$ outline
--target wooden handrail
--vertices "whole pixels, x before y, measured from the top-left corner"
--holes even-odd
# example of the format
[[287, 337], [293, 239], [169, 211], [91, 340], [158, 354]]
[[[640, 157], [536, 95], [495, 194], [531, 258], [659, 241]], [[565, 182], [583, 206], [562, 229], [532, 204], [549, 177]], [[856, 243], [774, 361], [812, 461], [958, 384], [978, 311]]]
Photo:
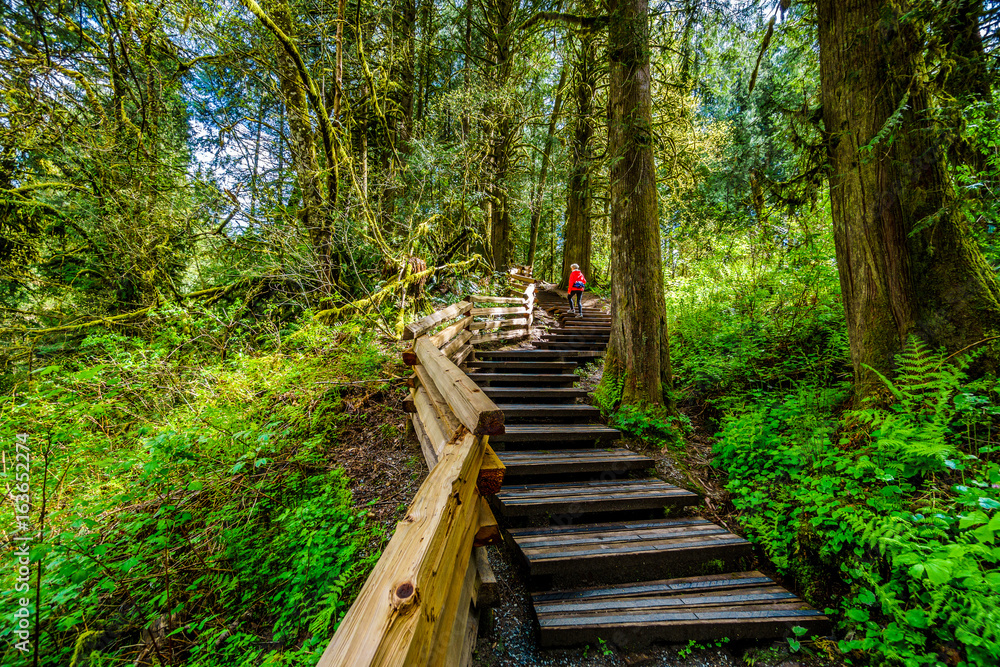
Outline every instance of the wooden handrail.
[[[499, 491], [506, 468], [488, 445], [488, 435], [504, 433], [503, 413], [459, 367], [473, 351], [472, 344], [485, 335], [476, 330], [497, 330], [485, 336], [510, 337], [514, 332], [500, 330], [505, 325], [531, 327], [535, 285], [531, 283], [519, 297], [471, 297], [405, 326], [402, 339], [415, 341], [402, 358], [416, 370], [407, 407], [430, 471], [371, 573], [320, 660], [319, 667], [425, 665], [447, 667], [464, 662], [470, 650], [469, 631], [475, 627], [477, 605], [495, 597], [496, 580], [480, 547], [500, 540], [499, 528], [484, 498]], [[475, 322], [476, 315], [515, 316], [498, 322]], [[474, 308], [474, 303], [514, 304], [518, 307]]]
[[486, 447], [485, 439], [463, 430], [429, 473], [361, 591], [318, 663], [320, 667], [341, 667], [347, 665], [445, 665], [452, 644], [465, 638], [452, 636], [452, 622], [459, 613], [463, 589], [470, 565], [474, 537], [479, 527], [480, 495], [474, 481]]

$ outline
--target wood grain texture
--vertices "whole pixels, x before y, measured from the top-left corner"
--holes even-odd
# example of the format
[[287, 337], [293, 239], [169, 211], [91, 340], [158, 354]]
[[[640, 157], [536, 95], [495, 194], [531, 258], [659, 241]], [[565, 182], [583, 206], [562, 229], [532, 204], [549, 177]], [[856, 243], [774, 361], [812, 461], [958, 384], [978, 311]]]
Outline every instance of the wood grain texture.
[[467, 314], [472, 308], [472, 304], [464, 301], [437, 311], [421, 319], [406, 325], [402, 334], [402, 340], [413, 340], [426, 333], [438, 325], [449, 320]]
[[405, 518], [397, 526], [393, 536], [319, 662], [320, 667], [338, 667], [346, 665], [445, 665], [451, 636], [452, 621], [459, 612], [474, 536], [479, 524], [480, 496], [474, 482], [485, 448], [483, 439], [465, 432], [444, 453], [417, 492]]
[[476, 384], [439, 350], [432, 345], [425, 337], [416, 340], [414, 349], [421, 363], [459, 421], [475, 435], [495, 435], [503, 433], [504, 429], [503, 413], [482, 391]]

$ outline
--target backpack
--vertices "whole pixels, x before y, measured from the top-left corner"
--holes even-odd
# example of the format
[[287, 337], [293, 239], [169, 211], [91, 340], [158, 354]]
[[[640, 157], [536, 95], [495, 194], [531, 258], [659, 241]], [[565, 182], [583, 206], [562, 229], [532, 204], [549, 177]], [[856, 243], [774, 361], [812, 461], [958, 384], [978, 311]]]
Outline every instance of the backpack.
[[573, 284], [573, 288], [576, 289], [584, 289], [585, 287], [585, 283], [581, 281], [575, 281]]

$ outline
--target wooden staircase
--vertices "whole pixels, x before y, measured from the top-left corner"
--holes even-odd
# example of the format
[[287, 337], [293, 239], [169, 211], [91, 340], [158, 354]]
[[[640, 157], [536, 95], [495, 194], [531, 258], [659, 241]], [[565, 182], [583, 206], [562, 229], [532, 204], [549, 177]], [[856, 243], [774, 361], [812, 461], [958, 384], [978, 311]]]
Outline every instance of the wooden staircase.
[[827, 618], [761, 573], [745, 570], [753, 555], [747, 541], [705, 518], [683, 514], [682, 509], [701, 503], [698, 495], [653, 477], [654, 459], [613, 445], [622, 433], [597, 422], [598, 410], [580, 402], [587, 393], [575, 387], [575, 368], [602, 356], [610, 338], [611, 316], [586, 309], [582, 318], [570, 313], [566, 299], [542, 290], [536, 300], [560, 322], [532, 349], [478, 352], [463, 368], [504, 413], [506, 433], [490, 437], [490, 443], [507, 469], [503, 487], [489, 502], [526, 571], [539, 629], [540, 645], [545, 648], [598, 643], [599, 638], [626, 647], [658, 641], [769, 638], [792, 636], [792, 626], [804, 626], [810, 634], [825, 634], [830, 626]]

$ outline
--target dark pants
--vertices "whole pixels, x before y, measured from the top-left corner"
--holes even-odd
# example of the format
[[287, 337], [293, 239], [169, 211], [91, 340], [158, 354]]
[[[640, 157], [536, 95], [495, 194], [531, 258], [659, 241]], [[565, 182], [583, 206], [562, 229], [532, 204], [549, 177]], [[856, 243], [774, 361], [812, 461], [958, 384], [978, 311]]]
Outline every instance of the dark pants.
[[582, 317], [582, 298], [583, 290], [575, 290], [568, 293], [568, 299], [571, 311], [574, 311], [574, 296], [576, 299], [576, 306], [575, 311]]

